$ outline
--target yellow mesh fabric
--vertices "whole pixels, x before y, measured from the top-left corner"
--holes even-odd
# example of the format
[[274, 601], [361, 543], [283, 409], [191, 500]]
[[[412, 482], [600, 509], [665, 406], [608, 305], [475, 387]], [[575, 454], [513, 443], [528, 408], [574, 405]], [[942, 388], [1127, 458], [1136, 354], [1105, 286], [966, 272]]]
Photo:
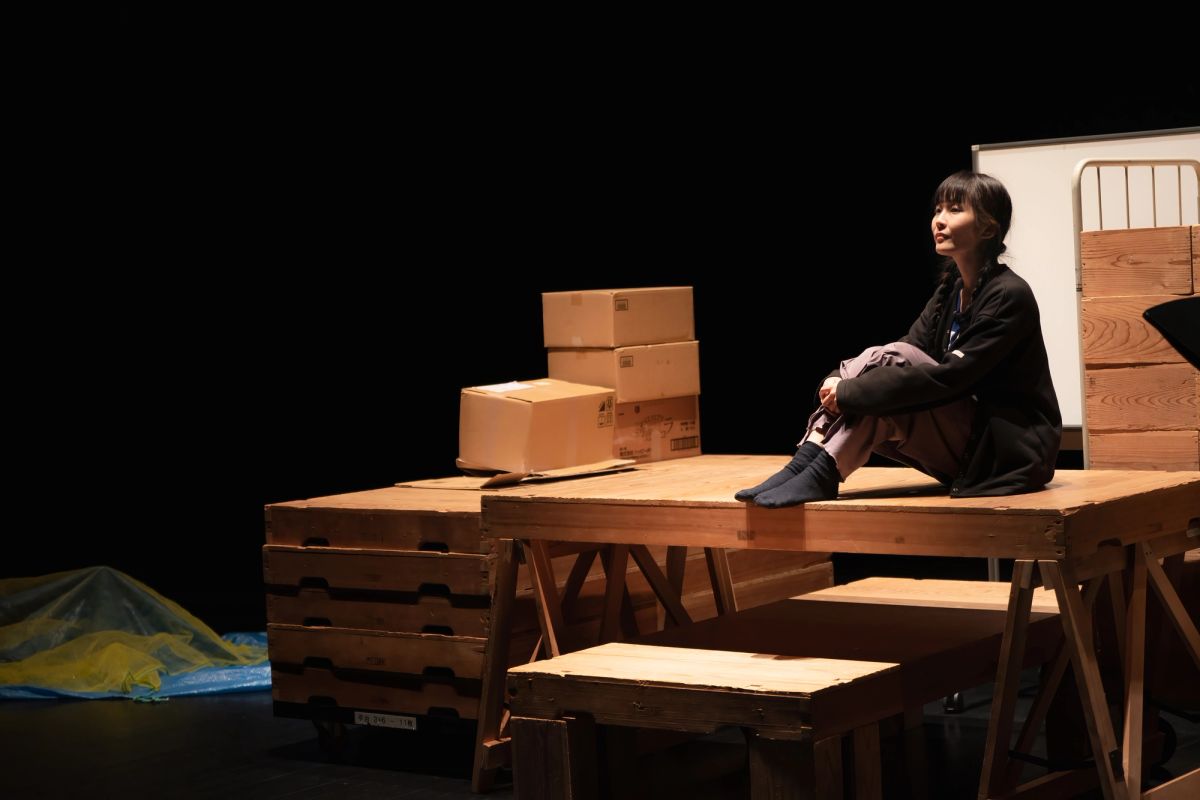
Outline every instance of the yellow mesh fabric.
[[0, 580], [0, 685], [33, 686], [72, 692], [131, 692], [136, 686], [158, 691], [161, 674], [177, 675], [204, 667], [251, 665], [266, 661], [266, 647], [225, 642], [213, 630], [175, 603], [127, 575], [105, 566], [35, 577]]

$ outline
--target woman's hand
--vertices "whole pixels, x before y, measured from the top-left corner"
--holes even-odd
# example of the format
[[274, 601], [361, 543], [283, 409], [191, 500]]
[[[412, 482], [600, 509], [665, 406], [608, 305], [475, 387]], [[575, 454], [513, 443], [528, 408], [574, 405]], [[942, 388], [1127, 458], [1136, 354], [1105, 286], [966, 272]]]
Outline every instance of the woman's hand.
[[839, 377], [831, 377], [826, 379], [818, 393], [819, 398], [823, 407], [834, 414], [841, 414], [837, 404], [836, 386], [842, 379]]

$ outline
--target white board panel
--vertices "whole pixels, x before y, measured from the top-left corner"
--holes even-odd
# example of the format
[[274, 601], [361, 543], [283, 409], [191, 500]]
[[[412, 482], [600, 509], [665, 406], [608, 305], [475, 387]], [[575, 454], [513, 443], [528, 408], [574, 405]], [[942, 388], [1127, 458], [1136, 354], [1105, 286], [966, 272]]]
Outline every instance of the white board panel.
[[[975, 146], [973, 150], [975, 169], [1002, 180], [1012, 197], [1014, 212], [1005, 261], [1031, 285], [1038, 300], [1052, 374], [1065, 426], [1079, 428], [1083, 421], [1078, 310], [1076, 292], [1072, 198], [1072, 177], [1076, 164], [1086, 158], [1200, 158], [1200, 127], [1143, 134]], [[1088, 169], [1082, 180], [1083, 230], [1113, 228], [1200, 224], [1197, 182], [1193, 170], [1157, 167], [1152, 180], [1149, 167], [1129, 168], [1128, 192], [1123, 168]]]

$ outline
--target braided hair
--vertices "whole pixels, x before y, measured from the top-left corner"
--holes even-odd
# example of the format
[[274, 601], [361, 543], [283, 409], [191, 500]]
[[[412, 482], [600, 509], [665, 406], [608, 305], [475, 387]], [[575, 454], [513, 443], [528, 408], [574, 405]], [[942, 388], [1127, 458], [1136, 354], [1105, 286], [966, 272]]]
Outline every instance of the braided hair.
[[[933, 197], [932, 207], [947, 204], [964, 204], [970, 206], [975, 215], [977, 228], [982, 230], [990, 226], [995, 227], [995, 235], [981, 240], [981, 269], [974, 292], [976, 296], [1000, 268], [999, 256], [1007, 250], [1003, 241], [1011, 225], [1012, 205], [1010, 196], [1001, 182], [989, 175], [961, 170], [949, 176], [940, 184]], [[960, 275], [954, 259], [946, 256], [940, 276], [933, 319], [938, 320]], [[937, 336], [940, 325], [931, 326], [925, 348], [928, 353], [938, 352]]]

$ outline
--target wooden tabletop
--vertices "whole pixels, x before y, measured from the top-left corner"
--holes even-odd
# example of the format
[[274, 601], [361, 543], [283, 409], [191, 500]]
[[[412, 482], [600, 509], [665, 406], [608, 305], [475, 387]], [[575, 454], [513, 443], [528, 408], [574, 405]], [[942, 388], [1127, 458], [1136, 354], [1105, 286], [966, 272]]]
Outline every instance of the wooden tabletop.
[[641, 685], [680, 686], [751, 691], [756, 693], [810, 695], [873, 675], [896, 670], [898, 664], [874, 661], [800, 657], [648, 645], [623, 642], [612, 642], [547, 660], [511, 667], [509, 676], [538, 675], [570, 676], [576, 679], [588, 678], [609, 682], [627, 681]]
[[1116, 541], [1126, 544], [1177, 533], [1200, 526], [1200, 472], [1061, 470], [1043, 491], [999, 497], [953, 498], [931, 478], [908, 468], [862, 468], [842, 485], [839, 499], [783, 509], [765, 509], [733, 500], [736, 490], [758, 483], [788, 462], [781, 456], [707, 455], [643, 465], [626, 472], [483, 493], [482, 530], [491, 537], [615, 543], [925, 555], [1059, 559], [1093, 554], [1102, 543]]

